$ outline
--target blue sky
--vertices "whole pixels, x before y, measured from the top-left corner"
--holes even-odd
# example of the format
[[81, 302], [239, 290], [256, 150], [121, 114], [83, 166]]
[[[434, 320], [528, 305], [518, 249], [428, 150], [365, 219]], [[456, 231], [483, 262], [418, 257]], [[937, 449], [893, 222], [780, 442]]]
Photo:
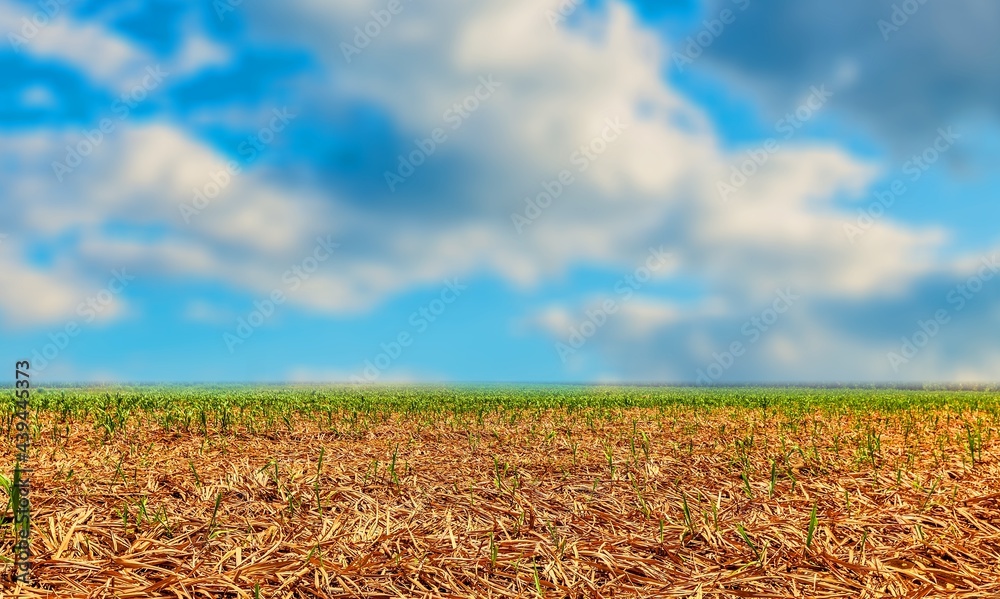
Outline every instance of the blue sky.
[[953, 3], [876, 1], [841, 7], [814, 0], [500, 1], [193, 2], [116, 0], [42, 3], [4, 0], [0, 2], [0, 187], [0, 360], [30, 359], [40, 381], [283, 381], [740, 382], [997, 381], [1000, 367], [997, 203], [1000, 89], [995, 75], [1000, 7], [984, 0]]

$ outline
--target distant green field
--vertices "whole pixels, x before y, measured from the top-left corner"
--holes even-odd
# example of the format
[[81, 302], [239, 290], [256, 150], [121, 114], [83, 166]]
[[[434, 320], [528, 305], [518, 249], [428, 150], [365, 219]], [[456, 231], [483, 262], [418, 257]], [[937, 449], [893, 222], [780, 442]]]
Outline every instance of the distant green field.
[[[36, 390], [32, 397], [32, 409], [76, 416], [102, 414], [124, 418], [135, 412], [156, 413], [165, 418], [203, 417], [220, 418], [291, 415], [307, 416], [335, 412], [382, 413], [479, 413], [510, 410], [561, 409], [687, 408], [771, 408], [792, 413], [803, 411], [893, 411], [917, 409], [939, 409], [996, 411], [1000, 406], [1000, 391], [996, 388], [955, 389], [941, 388], [907, 389], [885, 388], [728, 387], [604, 386], [517, 386], [511, 385], [441, 386], [426, 385], [353, 387], [343, 386], [222, 386], [152, 386], [53, 388]], [[9, 408], [13, 406], [13, 391], [4, 395]]]

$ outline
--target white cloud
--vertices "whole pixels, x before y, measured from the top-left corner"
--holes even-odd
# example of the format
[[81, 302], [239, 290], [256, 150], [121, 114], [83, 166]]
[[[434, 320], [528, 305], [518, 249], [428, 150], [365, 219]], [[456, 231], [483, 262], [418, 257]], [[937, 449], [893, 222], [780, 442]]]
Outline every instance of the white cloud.
[[[261, 172], [242, 173], [188, 228], [178, 223], [177, 204], [190, 198], [227, 159], [177, 130], [161, 124], [127, 127], [111, 136], [74, 178], [79, 192], [71, 205], [56, 199], [64, 195], [43, 180], [30, 182], [44, 197], [25, 211], [27, 222], [52, 234], [87, 225], [84, 254], [127, 256], [170, 274], [214, 277], [261, 291], [318, 233], [344, 233], [348, 224], [367, 235], [366, 248], [353, 248], [336, 270], [319, 274], [299, 301], [329, 310], [358, 309], [391, 294], [453, 274], [489, 271], [518, 284], [536, 283], [581, 262], [617, 268], [634, 261], [647, 245], [672, 244], [683, 268], [748, 297], [782, 282], [796, 282], [825, 293], [871, 294], [893, 280], [901, 284], [921, 271], [913, 257], [931, 245], [927, 236], [880, 224], [866, 234], [865, 244], [849, 245], [827, 202], [837, 192], [865, 187], [872, 169], [836, 149], [788, 148], [745, 189], [739, 201], [720, 203], [713, 186], [732, 158], [723, 153], [697, 109], [666, 84], [661, 77], [665, 48], [622, 5], [612, 5], [608, 25], [597, 40], [569, 30], [552, 31], [534, 2], [490, 2], [473, 5], [457, 3], [446, 11], [437, 43], [416, 47], [390, 25], [367, 51], [365, 69], [337, 69], [346, 89], [390, 108], [402, 123], [424, 133], [441, 124], [441, 110], [470, 92], [480, 74], [493, 74], [504, 84], [505, 96], [492, 100], [449, 140], [448, 150], [467, 156], [474, 168], [507, 174], [506, 183], [463, 204], [455, 218], [419, 224], [361, 208], [334, 196], [318, 200], [299, 190], [273, 187]], [[621, 118], [630, 128], [598, 159], [524, 237], [515, 235], [508, 216], [543, 177], [555, 178], [578, 146], [599, 134], [606, 118]], [[172, 225], [165, 239], [143, 244], [106, 239], [96, 230], [110, 218]], [[413, 24], [442, 16], [437, 10], [414, 6], [396, 18]], [[65, 140], [53, 135], [33, 157], [55, 154]], [[287, 18], [316, 16], [294, 3], [282, 8]], [[320, 49], [332, 63], [340, 51], [323, 35]], [[113, 53], [102, 69], [111, 70], [125, 50]], [[26, 171], [44, 179], [40, 160]], [[677, 126], [678, 115], [695, 126]], [[330, 33], [344, 24], [330, 21]]]
[[[95, 297], [103, 288], [109, 276], [107, 271], [88, 276], [81, 273], [76, 263], [63, 259], [48, 267], [35, 266], [27, 262], [23, 245], [17, 237], [5, 238], [0, 248], [0, 314], [5, 325], [14, 328], [63, 324], [73, 320], [79, 321], [83, 315], [79, 310], [89, 298]], [[103, 321], [112, 320], [126, 313], [126, 303], [122, 297], [115, 297], [113, 301], [93, 313], [94, 320]]]
[[169, 68], [177, 74], [190, 74], [209, 67], [229, 65], [233, 58], [232, 54], [228, 48], [214, 41], [195, 29], [191, 29], [184, 37], [182, 45], [171, 59]]
[[[287, 382], [304, 384], [311, 383], [335, 383], [355, 385], [351, 377], [357, 377], [359, 373], [335, 369], [304, 366], [298, 366], [291, 369], [287, 375]], [[394, 368], [387, 372], [382, 374], [376, 383], [364, 383], [368, 384], [407, 384], [428, 382], [444, 380], [443, 377], [436, 377], [425, 372], [418, 373], [405, 368]]]
[[[172, 76], [189, 74], [210, 66], [227, 64], [233, 59], [226, 47], [212, 40], [200, 31], [193, 22], [186, 24], [180, 46], [172, 55], [162, 60], [127, 36], [121, 34], [107, 24], [109, 15], [104, 18], [77, 19], [72, 14], [71, 6], [59, 1], [57, 10], [47, 16], [42, 3], [28, 4], [0, 0], [0, 30], [16, 35], [20, 39], [13, 45], [17, 51], [42, 59], [66, 63], [85, 73], [95, 83], [108, 87], [117, 95], [137, 84], [145, 74], [145, 68], [160, 64]], [[25, 24], [25, 20], [42, 23], [41, 27]]]
[[[715, 185], [742, 156], [725, 151], [703, 112], [663, 79], [668, 46], [643, 27], [625, 4], [611, 4], [605, 24], [585, 31], [549, 28], [543, 5], [531, 0], [410, 4], [349, 66], [340, 47], [382, 2], [326, 3], [298, 0], [283, 5], [242, 5], [254, 35], [310, 45], [321, 57], [325, 77], [296, 82], [311, 104], [349, 100], [378, 104], [409, 137], [426, 136], [442, 123], [443, 110], [473, 91], [480, 76], [494, 76], [503, 85], [429, 160], [443, 168], [460, 156], [461, 168], [431, 192], [420, 192], [408, 181], [394, 199], [418, 208], [393, 212], [376, 202], [288, 184], [262, 167], [240, 174], [187, 226], [177, 210], [228, 160], [201, 141], [169, 124], [124, 124], [73, 177], [71, 202], [48, 166], [74, 132], [0, 138], [0, 158], [18, 165], [19, 176], [2, 190], [36, 199], [17, 208], [17, 219], [44, 240], [76, 232], [80, 242], [60, 258], [69, 268], [122, 261], [153, 277], [196, 278], [228, 284], [255, 295], [279, 286], [282, 272], [308, 253], [317, 235], [333, 234], [345, 249], [290, 298], [295, 304], [325, 312], [368, 311], [389, 297], [452, 276], [492, 275], [520, 287], [539, 285], [583, 265], [627, 272], [654, 246], [664, 245], [679, 260], [672, 276], [698, 280], [718, 303], [694, 310], [644, 300], [627, 307], [615, 336], [656, 338], [650, 331], [685, 329], [677, 344], [699, 346], [697, 325], [711, 331], [709, 348], [745, 307], [764, 301], [776, 288], [790, 285], [823, 300], [854, 301], [897, 294], [946, 267], [935, 258], [943, 232], [911, 229], [882, 218], [854, 245], [845, 236], [842, 224], [853, 216], [834, 204], [838, 196], [861, 194], [877, 174], [872, 165], [831, 144], [788, 145], [727, 203], [720, 198]], [[54, 53], [67, 61], [106, 57], [81, 67], [101, 81], [121, 81], [132, 66], [149, 58], [125, 41], [87, 25], [66, 25], [66, 43], [59, 46], [39, 39], [32, 51]], [[824, 330], [804, 319], [788, 320], [801, 328], [761, 346], [784, 364], [794, 364], [796, 344], [816, 343], [815, 352], [865, 346], [850, 334]], [[520, 236], [509, 217], [563, 169], [572, 169], [576, 181]], [[607, 119], [620, 118], [629, 127], [582, 173], [570, 159], [577, 149], [597, 137]], [[65, 305], [31, 306], [16, 297], [0, 295], [0, 307], [10, 319], [55, 317]], [[195, 40], [180, 55], [178, 65], [212, 64], [226, 59], [222, 50]], [[102, 226], [113, 219], [134, 227], [163, 226], [156, 237], [120, 238]], [[75, 291], [23, 264], [40, 292], [47, 289], [57, 298], [70, 297]], [[540, 319], [553, 327], [567, 322], [567, 313], [552, 308]]]
[[186, 320], [197, 323], [216, 325], [229, 325], [237, 319], [237, 315], [232, 311], [226, 308], [218, 306], [208, 301], [201, 299], [195, 299], [188, 302], [185, 307], [182, 316]]
[[85, 299], [88, 289], [85, 283], [69, 273], [34, 268], [25, 264], [20, 260], [8, 254], [12, 251], [6, 243], [0, 261], [0, 307], [3, 311], [4, 321], [9, 326], [27, 326], [47, 324], [74, 317], [76, 305]]

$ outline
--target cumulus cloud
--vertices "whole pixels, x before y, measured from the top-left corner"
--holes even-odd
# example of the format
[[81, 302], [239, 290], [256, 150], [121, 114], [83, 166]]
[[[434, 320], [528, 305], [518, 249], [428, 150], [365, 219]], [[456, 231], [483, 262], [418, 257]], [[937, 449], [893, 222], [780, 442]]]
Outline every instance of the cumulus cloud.
[[[774, 291], [762, 301], [731, 304], [718, 297], [707, 297], [688, 304], [648, 296], [626, 303], [573, 352], [570, 366], [596, 362], [613, 369], [620, 380], [666, 380], [704, 383], [953, 381], [993, 382], [1000, 357], [992, 341], [976, 332], [1000, 325], [1000, 311], [996, 308], [1000, 293], [1000, 251], [983, 255], [963, 256], [921, 277], [907, 293], [877, 298], [840, 298], [811, 294], [793, 286]], [[577, 304], [551, 304], [535, 316], [539, 326], [548, 332], [553, 343], [569, 343], [600, 301]], [[782, 291], [794, 298], [787, 307], [783, 302], [774, 312], [774, 302]]]
[[[778, 114], [788, 109], [788, 96], [818, 81], [843, 80], [835, 106], [881, 136], [899, 152], [919, 149], [924, 137], [939, 127], [985, 116], [996, 120], [1000, 97], [1000, 87], [990, 68], [991, 58], [1000, 52], [1000, 39], [996, 34], [996, 23], [1000, 21], [1000, 5], [989, 0], [966, 0], [956, 3], [890, 0], [877, 0], [840, 6], [816, 0], [779, 0], [754, 3], [707, 48], [699, 66], [716, 65], [724, 74], [763, 97]], [[712, 16], [731, 4], [728, 0], [715, 0], [706, 11]]]
[[[540, 287], [580, 266], [622, 273], [639, 265], [650, 247], [662, 247], [676, 257], [676, 265], [656, 279], [657, 286], [684, 278], [708, 290], [700, 308], [650, 297], [630, 303], [602, 334], [592, 347], [629, 377], [689, 379], [692, 368], [739, 333], [742, 320], [780, 288], [791, 286], [810, 297], [732, 373], [748, 379], [783, 371], [806, 375], [882, 376], [886, 369], [874, 363], [884, 349], [865, 337], [866, 311], [955, 271], [937, 258], [945, 233], [879, 220], [854, 244], [843, 233], [847, 214], [837, 200], [860, 196], [878, 174], [876, 166], [829, 141], [786, 144], [732, 199], [720, 198], [717, 185], [744, 156], [724, 148], [706, 114], [664, 79], [671, 46], [639, 22], [630, 7], [614, 2], [602, 20], [553, 30], [544, 13], [549, 4], [528, 0], [410, 4], [348, 62], [344, 50], [382, 2], [323, 3], [299, 0], [282, 4], [247, 3], [239, 8], [254, 43], [306, 45], [318, 59], [314, 76], [290, 81], [301, 115], [283, 135], [324, 145], [338, 134], [318, 126], [331, 122], [335, 108], [361, 103], [377, 113], [383, 135], [351, 140], [374, 167], [363, 186], [328, 177], [326, 158], [305, 160], [292, 174], [281, 168], [282, 154], [222, 176], [233, 156], [211, 140], [167, 119], [127, 121], [72, 173], [72, 194], [53, 175], [51, 166], [81, 135], [72, 129], [0, 136], [0, 162], [16, 165], [18, 176], [0, 183], [6, 197], [32, 197], [32, 201], [3, 207], [11, 222], [57, 249], [61, 272], [50, 275], [28, 262], [24, 244], [7, 248], [11, 270], [48, 298], [70, 298], [110, 267], [132, 267], [153, 279], [217, 282], [256, 296], [281, 285], [282, 274], [310, 252], [318, 237], [331, 236], [344, 248], [289, 299], [300, 307], [326, 314], [368, 312], [398, 294], [454, 276], [493, 277], [521, 290]], [[135, 46], [60, 20], [70, 30], [60, 52], [74, 52], [94, 38], [111, 45], [100, 65], [79, 65], [96, 80], [113, 84], [149, 56]], [[0, 293], [0, 309], [8, 320], [56, 320], [72, 302], [58, 299], [35, 303]], [[393, 192], [383, 177], [440, 128], [447, 136]], [[485, 78], [498, 82], [497, 89], [454, 125], [447, 112], [474, 94]], [[188, 68], [224, 60], [225, 53], [206, 44], [178, 54]], [[533, 322], [548, 331], [565, 327], [576, 305], [551, 307]], [[552, 203], [519, 232], [513, 219], [544, 191]], [[186, 219], [179, 208], [214, 182], [220, 191]], [[228, 126], [257, 127], [262, 107], [234, 110]], [[857, 315], [834, 326], [829, 314]], [[860, 306], [851, 313], [828, 308], [837, 305]], [[189, 317], [204, 318], [209, 312], [192, 307]], [[44, 54], [50, 48], [40, 41], [31, 50]], [[840, 361], [818, 361], [833, 351]], [[799, 98], [798, 80], [787, 96]], [[634, 354], [647, 347], [648, 359]]]

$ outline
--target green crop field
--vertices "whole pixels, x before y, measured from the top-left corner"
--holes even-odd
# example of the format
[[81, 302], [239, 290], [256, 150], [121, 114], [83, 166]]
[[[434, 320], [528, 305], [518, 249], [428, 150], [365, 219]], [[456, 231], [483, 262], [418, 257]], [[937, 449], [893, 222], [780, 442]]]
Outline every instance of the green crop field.
[[[891, 412], [945, 409], [994, 411], [1000, 408], [1000, 388], [953, 389], [932, 387], [917, 389], [877, 388], [686, 387], [546, 386], [353, 386], [249, 387], [235, 386], [162, 386], [62, 388], [38, 390], [31, 399], [37, 411], [77, 416], [126, 418], [131, 415], [158, 418], [166, 426], [182, 424], [192, 418], [233, 418], [240, 413], [246, 425], [293, 414], [315, 419], [332, 411], [373, 415], [384, 413], [447, 414], [459, 415], [510, 410], [552, 409], [695, 408], [774, 408], [790, 414], [815, 410], [838, 412], [865, 410]], [[11, 407], [15, 398], [12, 392], [4, 397]]]

